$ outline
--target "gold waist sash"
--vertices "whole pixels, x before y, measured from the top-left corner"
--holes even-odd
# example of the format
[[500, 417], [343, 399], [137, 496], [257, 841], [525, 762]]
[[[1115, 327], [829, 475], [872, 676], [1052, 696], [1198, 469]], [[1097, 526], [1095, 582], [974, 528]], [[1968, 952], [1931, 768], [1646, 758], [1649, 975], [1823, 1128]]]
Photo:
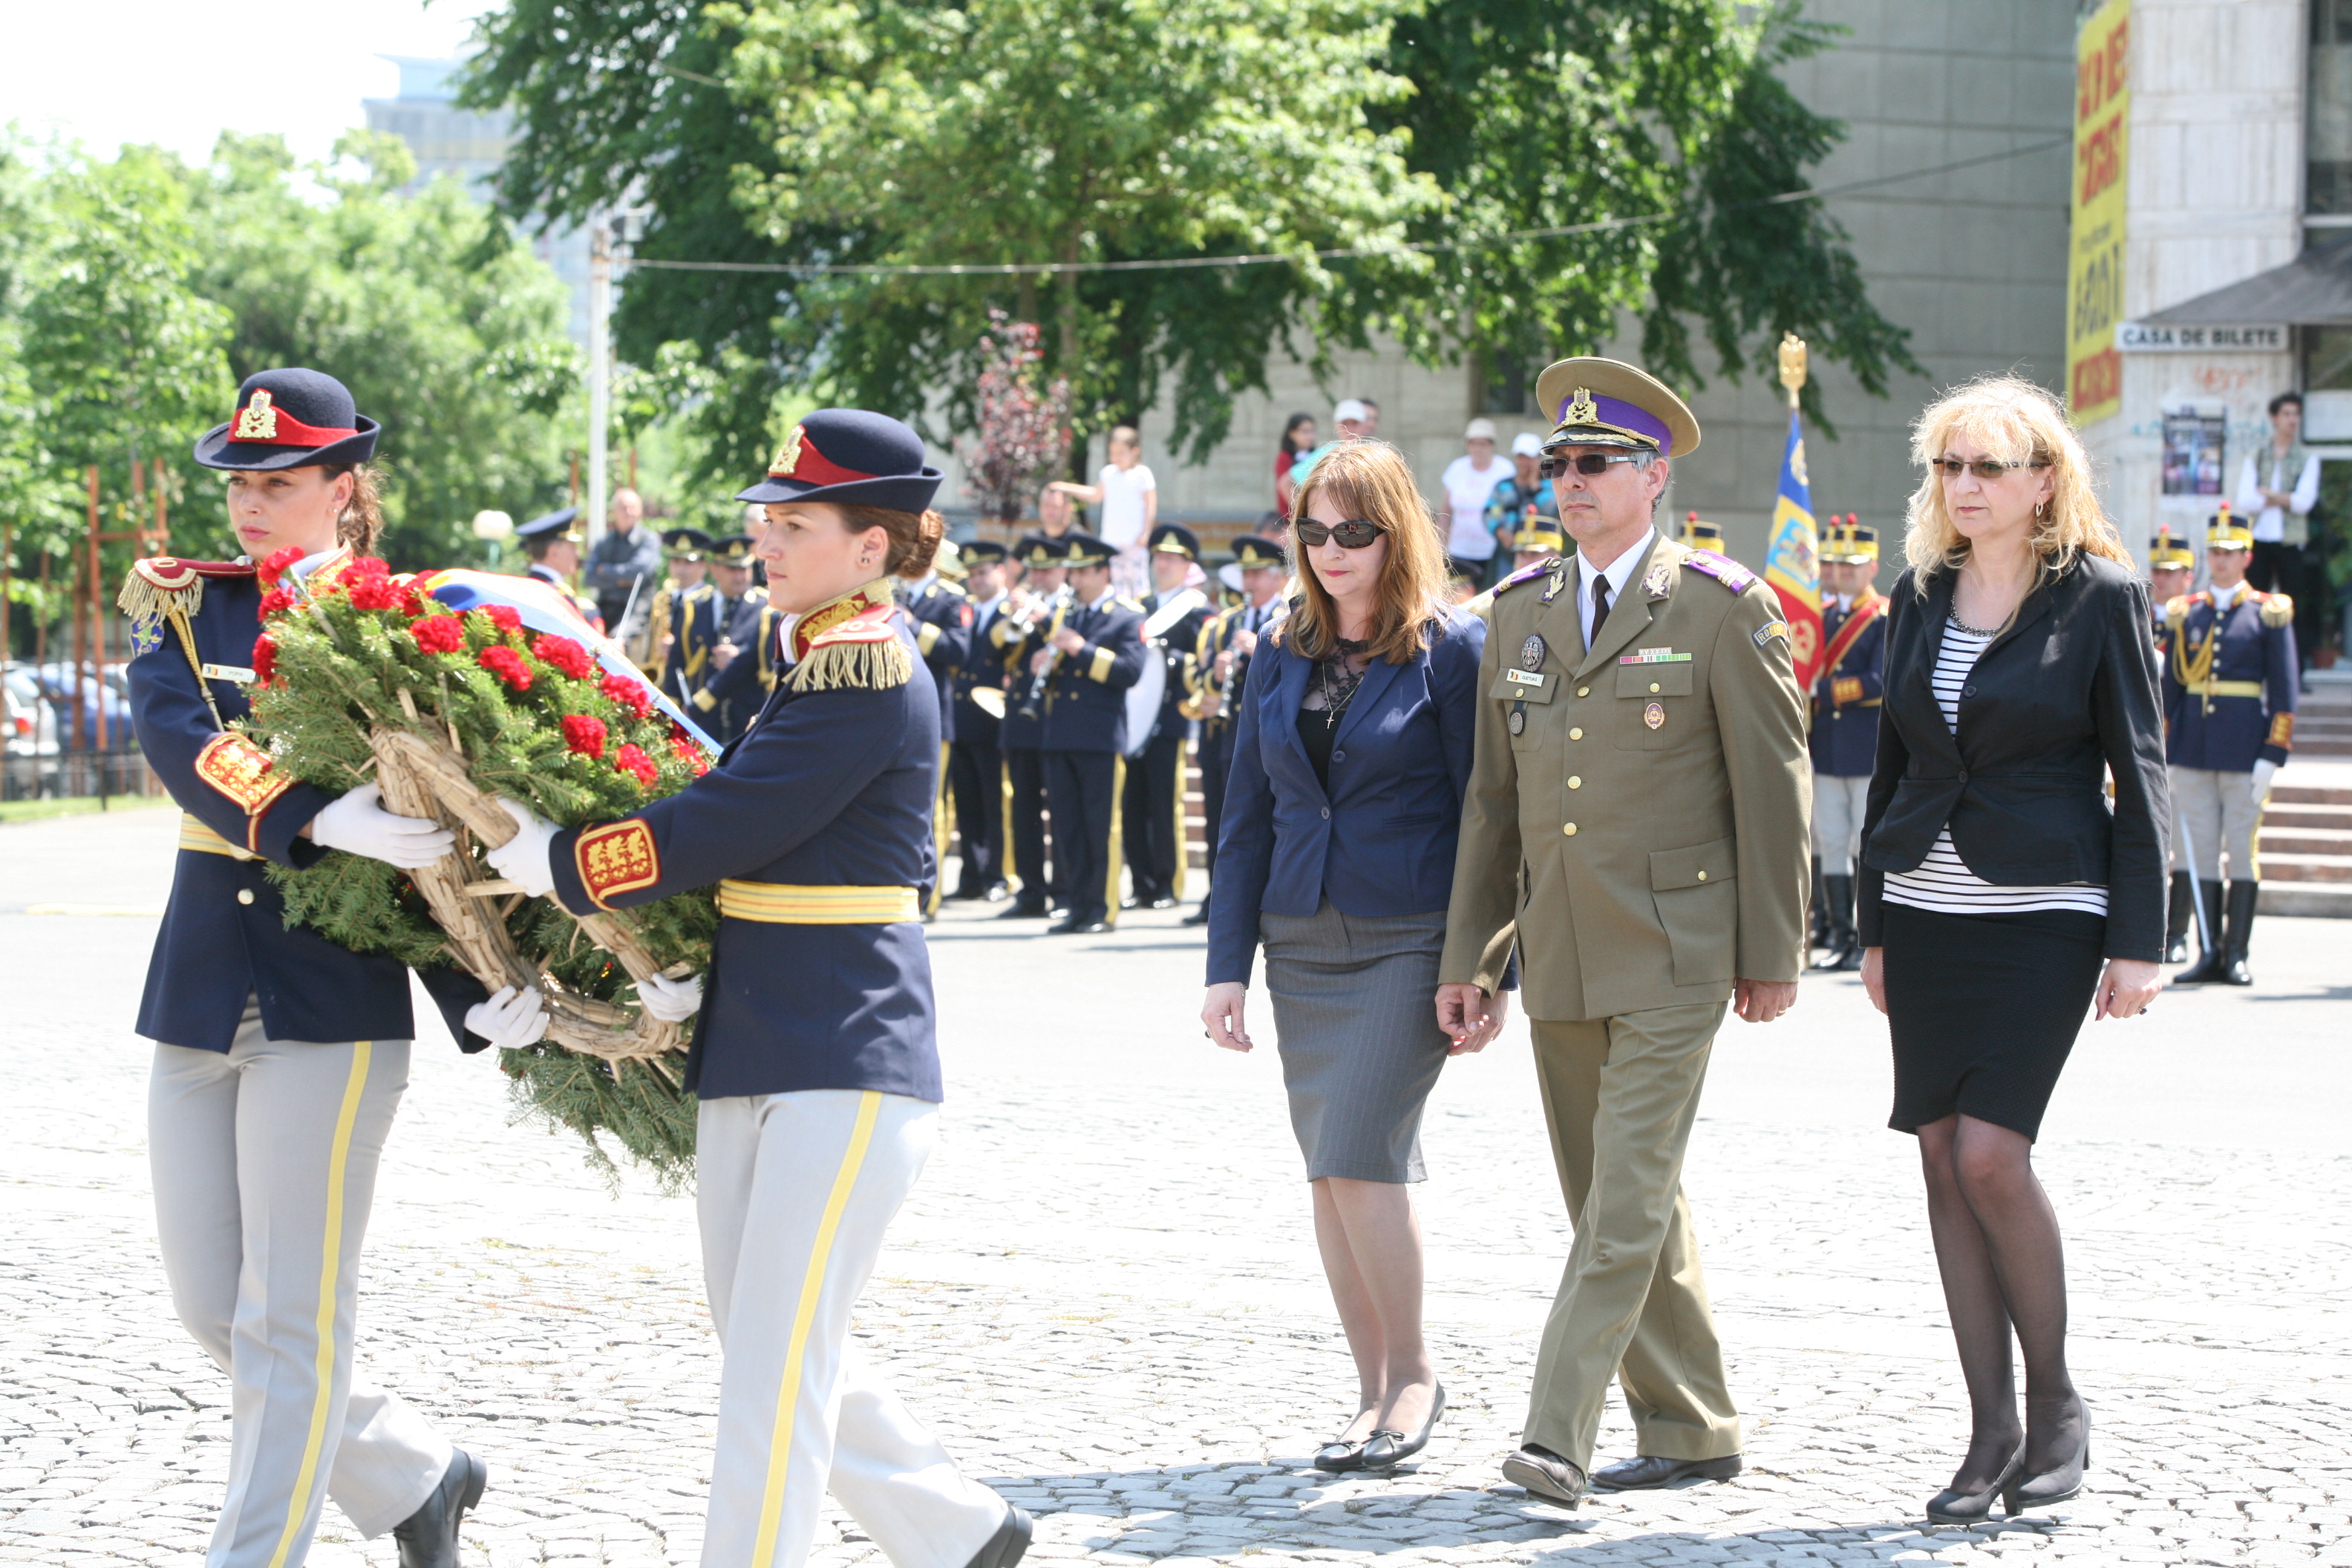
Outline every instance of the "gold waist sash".
[[722, 916], [769, 923], [824, 925], [840, 924], [893, 923], [920, 920], [920, 900], [916, 888], [895, 886], [810, 886], [774, 884], [729, 879], [719, 884], [718, 905]]
[[227, 856], [241, 860], [257, 859], [261, 858], [226, 840], [193, 815], [183, 813], [178, 843], [179, 849]]
[[2228, 681], [2210, 679], [2189, 687], [2190, 691], [2202, 697], [2263, 698], [2264, 687], [2261, 681]]

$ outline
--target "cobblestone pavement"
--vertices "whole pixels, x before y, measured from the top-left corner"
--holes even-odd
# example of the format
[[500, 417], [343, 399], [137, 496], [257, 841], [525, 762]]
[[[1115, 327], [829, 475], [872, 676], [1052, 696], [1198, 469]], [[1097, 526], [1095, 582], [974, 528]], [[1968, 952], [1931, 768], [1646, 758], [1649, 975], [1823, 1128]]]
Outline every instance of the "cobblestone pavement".
[[[965, 1465], [1039, 1515], [1036, 1561], [1570, 1564], [2070, 1561], [2352, 1564], [2352, 1163], [2345, 1134], [2348, 931], [2338, 922], [2270, 920], [2257, 932], [2258, 989], [2167, 996], [2147, 1024], [2088, 1029], [2040, 1153], [2073, 1253], [2077, 1370], [2099, 1425], [2092, 1491], [2058, 1511], [1971, 1532], [1925, 1530], [1917, 1510], [1956, 1461], [1966, 1428], [1906, 1140], [1884, 1131], [1884, 1040], [1851, 980], [1814, 980], [1790, 1020], [1765, 1031], [1727, 1025], [1688, 1173], [1735, 1386], [1751, 1420], [1748, 1472], [1733, 1483], [1596, 1499], [1574, 1513], [1534, 1503], [1496, 1474], [1521, 1418], [1531, 1350], [1567, 1245], [1522, 1037], [1447, 1068], [1425, 1129], [1431, 1332], [1452, 1405], [1420, 1465], [1334, 1482], [1303, 1460], [1344, 1417], [1353, 1385], [1316, 1263], [1272, 1051], [1234, 1059], [1199, 1041], [1197, 936], [1151, 915], [1101, 941], [1045, 940], [959, 910], [934, 933], [951, 1088], [940, 1151], [893, 1235], [858, 1331]], [[492, 1466], [492, 1489], [468, 1528], [468, 1564], [694, 1563], [718, 1373], [686, 1202], [632, 1180], [608, 1192], [564, 1140], [509, 1125], [493, 1068], [425, 1040], [375, 1207], [361, 1311], [362, 1361]], [[0, 828], [0, 952], [6, 954], [0, 1226], [0, 1561], [68, 1565], [196, 1562], [218, 1500], [227, 1451], [226, 1384], [173, 1321], [152, 1240], [142, 1122], [147, 1049], [128, 1028], [169, 860], [170, 812]], [[327, 1568], [394, 1563], [389, 1540], [362, 1543], [331, 1508], [310, 1561]], [[820, 1537], [818, 1563], [880, 1563], [879, 1553], [837, 1516]], [[1630, 1431], [1613, 1410], [1603, 1455], [1630, 1452]]]

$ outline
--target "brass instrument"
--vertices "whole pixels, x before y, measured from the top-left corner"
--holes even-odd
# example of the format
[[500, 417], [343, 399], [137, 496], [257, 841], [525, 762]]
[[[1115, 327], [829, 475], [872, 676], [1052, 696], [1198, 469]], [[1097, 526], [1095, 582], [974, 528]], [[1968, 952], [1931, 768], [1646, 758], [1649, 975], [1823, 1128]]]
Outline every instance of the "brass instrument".
[[[1052, 638], [1061, 628], [1075, 596], [1066, 584], [1051, 600], [1051, 615], [1044, 634], [1048, 656], [1045, 668], [1032, 675], [1030, 687], [1017, 714], [1024, 720], [1036, 720], [1040, 715], [1040, 707], [1059, 658], [1059, 650], [1051, 647]], [[1035, 625], [1035, 615], [1031, 615], [1023, 625], [1024, 644]]]

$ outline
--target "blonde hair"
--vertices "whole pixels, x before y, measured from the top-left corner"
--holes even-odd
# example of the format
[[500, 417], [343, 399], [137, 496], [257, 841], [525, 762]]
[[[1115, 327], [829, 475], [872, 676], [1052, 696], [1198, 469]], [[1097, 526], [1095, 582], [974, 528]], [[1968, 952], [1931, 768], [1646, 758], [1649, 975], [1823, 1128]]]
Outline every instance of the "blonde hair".
[[1343, 442], [1317, 461], [1293, 499], [1288, 554], [1301, 596], [1283, 628], [1304, 657], [1321, 659], [1338, 648], [1339, 623], [1335, 601], [1300, 553], [1297, 531], [1317, 495], [1329, 493], [1349, 516], [1380, 524], [1386, 536], [1385, 558], [1375, 591], [1375, 607], [1369, 642], [1370, 656], [1402, 665], [1424, 650], [1444, 624], [1447, 571], [1436, 523], [1399, 449], [1382, 441], [1359, 439]]
[[2080, 554], [2093, 554], [2129, 566], [2133, 560], [2093, 489], [2088, 455], [2055, 402], [2043, 389], [2017, 375], [1990, 375], [1972, 381], [1948, 392], [1923, 411], [1913, 428], [1912, 455], [1925, 473], [1908, 505], [1905, 555], [1921, 596], [1936, 572], [1958, 569], [1969, 556], [1969, 543], [1958, 531], [1947, 505], [1944, 477], [1927, 464], [1942, 457], [1954, 436], [1964, 436], [1991, 457], [2011, 464], [2031, 462], [2048, 465], [2053, 490], [2029, 537], [2046, 575], [2063, 575]]

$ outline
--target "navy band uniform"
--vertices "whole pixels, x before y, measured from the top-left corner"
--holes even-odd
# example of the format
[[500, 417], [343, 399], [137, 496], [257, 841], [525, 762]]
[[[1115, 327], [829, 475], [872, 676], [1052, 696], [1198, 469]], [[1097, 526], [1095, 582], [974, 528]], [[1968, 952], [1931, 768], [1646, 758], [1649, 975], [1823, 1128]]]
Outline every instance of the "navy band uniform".
[[[1184, 817], [1186, 747], [1192, 723], [1189, 710], [1195, 653], [1212, 613], [1207, 597], [1197, 588], [1185, 586], [1170, 593], [1153, 592], [1145, 601], [1145, 637], [1152, 657], [1162, 660], [1166, 679], [1151, 734], [1138, 752], [1132, 736], [1121, 810], [1126, 852], [1135, 905], [1156, 909], [1170, 908], [1182, 897], [1187, 850]], [[1155, 567], [1162, 557], [1197, 564], [1200, 542], [1191, 530], [1176, 524], [1161, 524], [1151, 534], [1150, 552]]]
[[[681, 706], [691, 703], [709, 668], [710, 654], [719, 639], [720, 628], [717, 612], [718, 589], [706, 579], [688, 585], [671, 580], [655, 594], [649, 613], [649, 647], [660, 689]], [[661, 534], [673, 563], [706, 564], [713, 541], [700, 530], [682, 526]]]
[[[1286, 608], [1277, 595], [1262, 605], [1239, 603], [1203, 625], [1195, 651], [1192, 679], [1196, 711], [1202, 693], [1215, 693], [1215, 710], [1202, 721], [1197, 753], [1202, 782], [1206, 857], [1212, 890], [1185, 923], [1206, 925], [1214, 894], [1215, 868], [1219, 838], [1250, 655], [1235, 649], [1238, 634], [1261, 635], [1281, 618]], [[1243, 571], [1285, 568], [1283, 547], [1261, 535], [1242, 535], [1232, 542], [1235, 566]], [[1223, 679], [1216, 674], [1218, 659], [1231, 650]]]
[[[1042, 683], [1032, 677], [1028, 657], [1040, 633], [1049, 634], [1069, 612], [1069, 589], [1063, 584], [1031, 625], [1004, 616], [991, 627], [987, 640], [1003, 658], [1005, 709], [998, 734], [1005, 774], [1006, 835], [1020, 890], [1004, 918], [1036, 918], [1068, 907], [1067, 858], [1058, 849], [1048, 858], [1048, 806], [1043, 746], [1045, 734]], [[1013, 555], [1029, 572], [1063, 569], [1067, 556], [1063, 540], [1034, 533], [1018, 542]]]
[[[953, 897], [969, 900], [1000, 899], [1005, 891], [1005, 799], [1007, 791], [1000, 737], [1005, 701], [1003, 654], [992, 636], [1009, 608], [1007, 595], [1001, 590], [984, 604], [967, 595], [972, 616], [962, 658], [950, 673], [954, 738], [950, 746], [949, 781], [962, 853], [959, 884]], [[992, 541], [973, 541], [961, 547], [966, 570], [1002, 565], [1010, 556], [1005, 545]]]
[[[1056, 860], [1064, 863], [1070, 913], [1055, 931], [1084, 934], [1108, 930], [1117, 921], [1121, 847], [1120, 805], [1129, 741], [1125, 692], [1139, 679], [1149, 651], [1141, 635], [1146, 616], [1140, 606], [1107, 587], [1092, 601], [1082, 601], [1075, 589], [1061, 626], [1085, 639], [1078, 652], [1066, 654], [1053, 647], [1044, 626], [1032, 635], [1024, 662], [1041, 651], [1048, 653], [1041, 746]], [[1093, 535], [1073, 532], [1063, 541], [1069, 569], [1108, 568], [1116, 552]]]

